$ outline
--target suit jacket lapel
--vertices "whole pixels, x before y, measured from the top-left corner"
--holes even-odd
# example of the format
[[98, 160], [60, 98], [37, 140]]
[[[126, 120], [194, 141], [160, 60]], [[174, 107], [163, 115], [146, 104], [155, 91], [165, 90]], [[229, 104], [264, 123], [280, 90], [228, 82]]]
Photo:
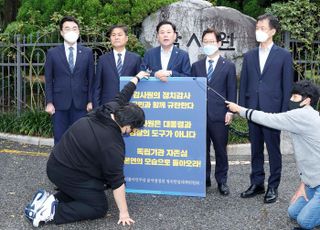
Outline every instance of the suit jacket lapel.
[[67, 68], [71, 73], [69, 66], [66, 56], [65, 48], [64, 45], [60, 45], [58, 48], [58, 52], [61, 59], [66, 69]]
[[122, 75], [125, 76], [126, 76], [127, 72], [126, 74], [126, 71], [129, 61], [130, 57], [130, 53], [127, 51], [126, 50], [125, 54], [123, 66], [122, 71]]
[[77, 51], [76, 60], [73, 72], [75, 72], [79, 67], [80, 63], [82, 63], [83, 53], [83, 49], [82, 49], [83, 47], [79, 45], [77, 45]]
[[212, 80], [210, 81], [214, 81], [219, 75], [219, 73], [223, 67], [225, 63], [224, 58], [223, 58], [220, 56], [215, 67], [213, 74], [211, 78]]
[[258, 76], [261, 76], [260, 64], [258, 63], [260, 63], [259, 56], [259, 48], [257, 48], [259, 47], [255, 48], [254, 57], [252, 61], [253, 61], [252, 65], [256, 67], [256, 70], [258, 74]]
[[111, 51], [107, 53], [107, 63], [105, 64], [109, 65], [109, 64], [111, 65], [111, 69], [114, 71], [115, 75], [119, 77], [119, 75], [117, 71], [116, 62], [116, 60], [115, 60], [113, 51]]
[[278, 49], [279, 48], [275, 45], [274, 44], [271, 48], [271, 49], [266, 61], [262, 74], [263, 75], [269, 67], [270, 67], [273, 60], [277, 60], [274, 58], [276, 57], [276, 53]]
[[206, 63], [206, 58], [204, 58], [204, 60], [203, 58], [199, 64], [200, 66], [199, 73], [200, 71], [199, 76], [203, 76], [205, 77], [207, 76]]
[[172, 67], [174, 66], [175, 61], [178, 56], [179, 51], [178, 50], [174, 45], [173, 47], [170, 58], [169, 60], [167, 69], [169, 70], [173, 68]]

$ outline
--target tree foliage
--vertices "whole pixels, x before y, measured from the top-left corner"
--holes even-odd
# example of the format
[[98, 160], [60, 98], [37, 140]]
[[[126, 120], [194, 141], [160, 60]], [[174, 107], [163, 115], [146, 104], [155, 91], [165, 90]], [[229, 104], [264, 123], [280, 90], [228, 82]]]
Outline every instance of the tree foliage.
[[[285, 31], [290, 32], [290, 37], [297, 40], [294, 46], [291, 48], [294, 54], [296, 60], [294, 64], [299, 79], [304, 78], [311, 79], [318, 84], [320, 84], [320, 75], [319, 71], [320, 63], [320, 46], [313, 41], [320, 41], [320, 5], [319, 1], [315, 2], [308, 0], [290, 0], [289, 2], [280, 4], [278, 3], [274, 4], [268, 9], [266, 11], [277, 16], [280, 22], [282, 30]], [[309, 60], [311, 61], [305, 64], [299, 62], [299, 60]]]
[[238, 10], [243, 13], [248, 15], [254, 18], [256, 18], [260, 15], [264, 13], [266, 7], [270, 7], [272, 3], [279, 2], [286, 2], [286, 0], [216, 0], [218, 6], [225, 6], [233, 8]]
[[280, 21], [282, 30], [289, 31], [292, 37], [306, 44], [306, 46], [311, 47], [311, 44], [314, 40], [319, 39], [320, 27], [320, 8], [318, 3], [318, 5], [307, 0], [290, 0], [289, 2], [280, 4], [278, 3], [272, 4], [272, 7], [265, 10], [277, 16]]
[[154, 12], [163, 6], [167, 5], [178, 0], [159, 0], [146, 2], [145, 0], [64, 0], [23, 0], [19, 10], [16, 22], [8, 26], [6, 30], [7, 33], [17, 33], [28, 34], [37, 31], [51, 23], [57, 23], [57, 15], [64, 15], [68, 14], [76, 17], [80, 21], [81, 27], [85, 29], [86, 32], [93, 33], [99, 31], [103, 31], [107, 30], [107, 27], [113, 24], [125, 24], [132, 28], [140, 25], [145, 17]]

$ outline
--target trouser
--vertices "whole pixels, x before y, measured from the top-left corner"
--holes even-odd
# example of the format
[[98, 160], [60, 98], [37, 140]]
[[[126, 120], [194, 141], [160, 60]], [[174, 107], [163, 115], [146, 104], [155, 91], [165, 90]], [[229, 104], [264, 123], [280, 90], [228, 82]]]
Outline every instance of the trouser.
[[54, 224], [63, 224], [83, 220], [100, 218], [106, 215], [108, 207], [107, 197], [105, 195], [103, 182], [79, 173], [64, 166], [56, 160], [52, 153], [47, 164], [47, 174], [49, 179], [60, 189], [54, 196], [58, 201], [58, 205], [54, 217]]
[[56, 110], [53, 116], [52, 115], [53, 126], [54, 140], [54, 144], [57, 144], [67, 129], [76, 121], [87, 114], [87, 111], [78, 109], [75, 107], [73, 102], [72, 101], [70, 108], [67, 110]]
[[312, 229], [315, 227], [320, 226], [320, 185], [312, 189], [311, 187], [305, 186], [306, 196], [307, 194], [308, 201], [306, 201], [304, 197], [299, 197], [296, 201], [296, 202], [289, 205], [288, 211], [289, 217], [297, 221], [300, 226], [305, 229]]
[[210, 181], [211, 168], [210, 153], [210, 145], [212, 141], [215, 152], [215, 159], [216, 163], [215, 168], [215, 178], [218, 184], [227, 183], [228, 163], [227, 146], [228, 138], [228, 134], [229, 126], [226, 126], [224, 122], [213, 122], [208, 119], [207, 124], [207, 153], [206, 176], [206, 181]]
[[268, 187], [274, 188], [278, 188], [280, 182], [281, 176], [282, 162], [282, 158], [280, 148], [280, 131], [266, 127], [260, 125], [252, 122], [248, 122], [249, 126], [249, 136], [251, 144], [251, 173], [250, 177], [251, 181], [251, 184], [262, 185], [264, 184], [265, 175], [264, 168], [264, 143], [265, 141], [268, 153], [270, 170], [270, 175], [268, 181]]

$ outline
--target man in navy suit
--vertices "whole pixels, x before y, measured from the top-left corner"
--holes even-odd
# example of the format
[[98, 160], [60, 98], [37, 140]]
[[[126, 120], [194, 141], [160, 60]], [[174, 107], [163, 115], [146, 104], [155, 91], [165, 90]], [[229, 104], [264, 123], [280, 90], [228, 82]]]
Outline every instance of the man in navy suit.
[[169, 76], [177, 77], [181, 76], [186, 77], [191, 75], [191, 68], [188, 53], [174, 46], [175, 41], [177, 36], [176, 31], [176, 26], [172, 23], [168, 21], [162, 21], [156, 27], [158, 43], [159, 41], [160, 46], [150, 49], [146, 52], [143, 60], [143, 64], [141, 69], [145, 71], [151, 71], [150, 76], [154, 76], [162, 81], [167, 81]]
[[138, 74], [140, 70], [141, 61], [141, 57], [137, 54], [126, 50], [126, 45], [128, 41], [128, 27], [121, 25], [116, 25], [111, 27], [108, 33], [112, 46], [113, 50], [104, 55], [100, 56], [98, 64], [95, 82], [94, 103], [94, 107], [104, 104], [112, 100], [119, 91], [120, 79], [121, 76], [134, 76]]
[[207, 28], [202, 35], [203, 50], [207, 57], [197, 62], [192, 65], [192, 76], [199, 77], [208, 77], [207, 108], [207, 142], [206, 185], [211, 187], [211, 181], [210, 176], [211, 172], [210, 149], [210, 145], [212, 140], [215, 151], [216, 166], [215, 167], [215, 178], [217, 182], [219, 192], [223, 195], [228, 195], [230, 192], [227, 184], [228, 162], [227, 152], [228, 132], [228, 126], [232, 120], [232, 114], [226, 108], [224, 100], [213, 91], [214, 90], [229, 101], [230, 100], [234, 102], [236, 101], [236, 69], [234, 64], [220, 56], [219, 49], [221, 46], [221, 39], [217, 31], [211, 28]]
[[[293, 79], [293, 65], [290, 53], [286, 50], [277, 46], [273, 42], [273, 37], [280, 26], [277, 18], [269, 14], [266, 14], [258, 17], [256, 25], [256, 40], [260, 43], [259, 47], [253, 49], [245, 54], [242, 67], [240, 85], [239, 104], [245, 107], [271, 113], [277, 113], [287, 111]], [[280, 183], [282, 163], [281, 163], [280, 140], [280, 131], [253, 123], [249, 121], [249, 136], [251, 144], [251, 176], [250, 174], [251, 186], [244, 192], [240, 194], [242, 198], [252, 197], [265, 192], [264, 183], [265, 176], [264, 167], [264, 141], [268, 150], [270, 169], [270, 175], [268, 181], [268, 188], [263, 199], [265, 203], [272, 203], [276, 201], [278, 196], [277, 189]]]
[[46, 111], [52, 116], [53, 122], [54, 140], [55, 144], [59, 141], [63, 134], [75, 121], [84, 116], [85, 116], [88, 111], [92, 110], [92, 88], [94, 72], [94, 67], [92, 50], [76, 43], [79, 37], [79, 25], [76, 19], [67, 15], [60, 22], [60, 33], [64, 40], [64, 44], [51, 49], [48, 51], [45, 65], [45, 78], [46, 88], [45, 92], [46, 96]]

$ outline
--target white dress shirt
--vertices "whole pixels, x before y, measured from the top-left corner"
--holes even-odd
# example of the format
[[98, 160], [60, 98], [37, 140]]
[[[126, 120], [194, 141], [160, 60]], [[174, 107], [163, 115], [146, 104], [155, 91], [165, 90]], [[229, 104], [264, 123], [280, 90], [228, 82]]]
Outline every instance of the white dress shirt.
[[69, 55], [70, 51], [69, 48], [72, 47], [73, 47], [73, 58], [74, 64], [73, 62], [74, 66], [75, 66], [77, 55], [77, 43], [75, 43], [75, 44], [71, 46], [69, 45], [65, 42], [64, 41], [64, 45], [66, 57], [68, 62], [69, 62]]
[[167, 70], [169, 61], [170, 59], [173, 48], [173, 44], [171, 48], [168, 52], [165, 52], [161, 46], [160, 50], [161, 48], [161, 60], [162, 70]]
[[124, 51], [118, 52], [117, 51], [113, 49], [113, 52], [116, 65], [117, 64], [119, 56], [118, 55], [119, 53], [123, 54], [121, 56], [122, 66], [124, 64], [124, 60], [126, 51], [126, 49], [122, 50]]
[[273, 45], [273, 41], [267, 48], [263, 49], [260, 44], [259, 49], [259, 61], [260, 69], [261, 73], [262, 73], [267, 59], [271, 49]]
[[213, 71], [214, 71], [217, 64], [218, 60], [220, 56], [221, 55], [218, 55], [213, 58], [212, 59], [207, 56], [206, 61], [206, 72], [208, 75], [209, 64], [210, 66], [209, 60], [213, 60], [212, 67], [213, 67]]

